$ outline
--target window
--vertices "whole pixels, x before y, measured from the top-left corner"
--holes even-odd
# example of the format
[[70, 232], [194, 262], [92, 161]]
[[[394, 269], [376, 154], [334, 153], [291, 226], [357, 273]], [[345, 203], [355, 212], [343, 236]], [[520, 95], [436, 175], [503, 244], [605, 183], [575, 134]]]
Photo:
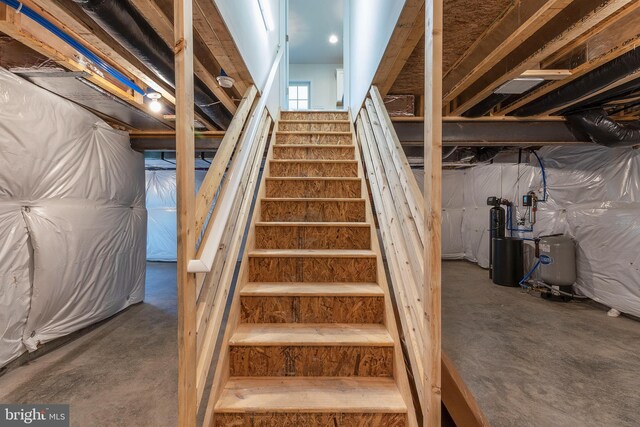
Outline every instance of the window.
[[308, 110], [310, 107], [310, 82], [290, 82], [288, 90], [288, 100], [289, 104], [288, 106], [289, 110]]

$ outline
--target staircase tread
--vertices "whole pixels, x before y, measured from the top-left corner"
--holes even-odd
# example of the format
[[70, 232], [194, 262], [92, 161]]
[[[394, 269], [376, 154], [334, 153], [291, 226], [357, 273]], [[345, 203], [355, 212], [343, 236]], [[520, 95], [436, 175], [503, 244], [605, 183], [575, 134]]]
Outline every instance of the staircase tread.
[[332, 149], [339, 148], [343, 149], [345, 148], [354, 149], [356, 145], [350, 144], [351, 145], [343, 144], [282, 144], [276, 142], [273, 147], [280, 148], [311, 148]]
[[267, 181], [277, 180], [278, 181], [317, 181], [315, 180], [324, 181], [359, 181], [362, 179], [359, 177], [332, 177], [334, 176], [328, 177], [297, 177], [287, 176], [285, 177], [266, 177]]
[[229, 341], [230, 346], [373, 346], [393, 346], [393, 341], [385, 326], [380, 324], [345, 324], [333, 323], [329, 324], [277, 323], [270, 324], [264, 323], [243, 323], [238, 326]]
[[345, 378], [291, 377], [287, 378], [253, 377], [230, 377], [215, 405], [215, 412], [234, 413], [301, 412], [330, 413], [407, 413], [407, 407], [393, 379], [387, 378], [359, 378], [353, 377]]
[[[347, 163], [353, 164], [358, 162], [358, 160], [350, 159], [341, 159], [337, 160], [333, 159], [271, 159], [270, 162], [291, 163], [328, 163], [332, 164]], [[349, 145], [344, 145], [347, 146]]]
[[320, 227], [324, 226], [329, 227], [346, 227], [363, 228], [367, 228], [371, 227], [370, 223], [366, 222], [306, 222], [302, 221], [296, 222], [276, 221], [272, 222], [264, 221], [260, 221], [255, 223], [257, 227], [261, 226], [292, 227]]
[[248, 252], [248, 257], [323, 257], [346, 258], [376, 258], [376, 253], [372, 250], [350, 249], [254, 249]]
[[240, 292], [240, 296], [260, 296], [264, 297], [283, 296], [351, 296], [374, 297], [380, 297], [384, 296], [384, 292], [378, 284], [374, 283], [316, 283], [306, 282], [290, 283], [268, 282], [252, 282], [244, 286]]
[[294, 202], [298, 201], [303, 202], [309, 201], [310, 202], [358, 202], [360, 203], [366, 199], [357, 197], [351, 198], [323, 198], [301, 197], [290, 197], [292, 198], [284, 197], [265, 197], [260, 200], [265, 201], [275, 201], [290, 202]]
[[326, 123], [347, 124], [351, 122], [348, 120], [330, 120], [326, 119], [318, 120], [305, 120], [299, 119], [293, 120], [288, 120], [284, 119], [286, 120], [279, 120], [279, 123], [300, 123], [304, 124], [313, 123]]
[[294, 135], [319, 135], [317, 134], [324, 135], [347, 135], [351, 136], [353, 134], [349, 131], [277, 131], [277, 134]]

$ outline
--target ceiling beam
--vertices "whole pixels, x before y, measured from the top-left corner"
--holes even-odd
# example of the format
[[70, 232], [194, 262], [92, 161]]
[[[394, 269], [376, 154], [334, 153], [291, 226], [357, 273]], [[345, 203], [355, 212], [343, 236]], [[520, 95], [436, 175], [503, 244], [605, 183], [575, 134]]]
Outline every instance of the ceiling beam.
[[425, 0], [407, 0], [404, 6], [373, 80], [373, 85], [377, 86], [382, 96], [387, 95], [404, 66], [419, 42], [425, 34]]
[[[131, 0], [132, 4], [145, 18], [150, 25], [155, 29], [158, 34], [168, 46], [172, 46], [173, 36], [173, 24], [154, 0]], [[198, 57], [196, 51], [196, 56], [194, 56], [194, 73], [212, 92], [232, 114], [235, 114], [237, 107], [235, 103], [223, 88], [220, 87], [215, 78], [202, 63]]]
[[252, 82], [248, 69], [218, 9], [213, 0], [195, 0], [193, 6], [193, 24], [194, 28], [202, 39], [224, 71], [236, 81], [235, 86], [240, 93], [244, 94]]
[[[176, 151], [176, 137], [175, 131], [148, 131], [146, 132], [134, 131], [129, 133], [131, 146], [134, 150], [141, 151]], [[206, 132], [196, 132], [194, 142], [196, 151], [216, 151], [225, 135], [225, 131], [208, 131]]]
[[[571, 76], [565, 79], [547, 84], [527, 95], [505, 108], [497, 111], [495, 115], [506, 115], [529, 103], [538, 99], [607, 63], [637, 47], [640, 40], [640, 3], [635, 3], [626, 8], [623, 19], [609, 20], [607, 30], [602, 29], [596, 36], [586, 42], [584, 47], [585, 51], [584, 61], [571, 70]], [[541, 114], [550, 114], [580, 102], [581, 98], [548, 111]], [[572, 56], [570, 51], [567, 55]], [[620, 86], [617, 83], [614, 87]]]
[[[582, 0], [578, 2], [573, 2], [551, 21], [536, 33], [536, 38], [529, 39], [472, 84], [454, 100], [450, 115], [460, 115], [491, 95], [495, 89], [508, 81], [517, 77], [527, 70], [537, 68], [542, 61], [559, 50], [590, 29], [617, 12], [634, 0]], [[567, 27], [567, 21], [571, 23]]]
[[530, 37], [550, 20], [571, 3], [571, 0], [524, 0], [514, 2], [507, 12], [486, 31], [453, 66], [445, 76], [443, 84], [444, 102], [449, 102], [469, 87], [472, 83], [491, 69], [524, 41]]
[[82, 62], [75, 50], [62, 41], [51, 35], [48, 31], [32, 20], [16, 13], [13, 9], [0, 3], [0, 31], [6, 34], [44, 56], [51, 59], [64, 68], [70, 71], [86, 73], [85, 79], [130, 105], [144, 111], [158, 120], [171, 126], [171, 124], [163, 119], [161, 115], [151, 113], [144, 103], [143, 96], [125, 87], [121, 84], [104, 77], [87, 64]]

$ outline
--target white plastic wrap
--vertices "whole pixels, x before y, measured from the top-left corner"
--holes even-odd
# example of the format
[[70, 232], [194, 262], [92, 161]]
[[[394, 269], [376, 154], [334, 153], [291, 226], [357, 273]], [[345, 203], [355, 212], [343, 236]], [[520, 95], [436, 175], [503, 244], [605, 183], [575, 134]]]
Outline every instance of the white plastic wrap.
[[34, 350], [41, 344], [70, 333], [114, 314], [131, 304], [142, 301], [144, 295], [146, 216], [144, 201], [144, 157], [130, 148], [128, 134], [112, 129], [98, 117], [0, 68], [0, 232], [4, 238], [0, 254], [0, 367], [27, 350]]
[[[611, 149], [593, 145], [577, 147], [549, 147], [539, 151], [546, 169], [548, 196], [547, 202], [539, 204], [538, 217], [533, 233], [520, 233], [524, 237], [534, 237], [556, 233], [566, 233], [577, 241], [577, 290], [599, 302], [623, 312], [640, 316], [640, 186], [640, 153], [631, 149]], [[529, 191], [534, 191], [542, 198], [542, 175], [536, 159], [532, 156], [531, 165], [499, 164], [479, 166], [465, 170], [447, 171], [443, 177], [443, 194], [464, 186], [463, 203], [456, 196], [450, 199], [456, 202], [445, 206], [448, 195], [443, 195], [443, 257], [450, 258], [460, 257], [456, 247], [460, 239], [464, 245], [464, 257], [484, 267], [488, 267], [488, 210], [486, 203], [486, 196], [500, 196], [516, 202]], [[462, 225], [458, 235], [452, 220], [445, 228], [447, 213], [457, 209], [463, 209]], [[527, 251], [529, 258], [525, 264], [532, 265], [531, 251]]]
[[[169, 164], [165, 161], [153, 159], [146, 159], [146, 169], [145, 173], [146, 179], [146, 203], [148, 215], [147, 260], [154, 261], [175, 262], [177, 258], [176, 174], [175, 169], [171, 169]], [[209, 165], [199, 159], [196, 163], [195, 180], [196, 193], [197, 192], [206, 174], [206, 170], [201, 170]]]

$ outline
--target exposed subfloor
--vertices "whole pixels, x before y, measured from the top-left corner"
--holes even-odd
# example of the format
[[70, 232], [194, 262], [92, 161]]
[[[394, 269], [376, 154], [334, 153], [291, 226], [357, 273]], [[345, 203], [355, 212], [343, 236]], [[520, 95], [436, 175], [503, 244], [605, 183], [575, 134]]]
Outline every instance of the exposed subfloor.
[[[602, 309], [589, 304], [552, 302], [523, 293], [518, 289], [501, 287], [491, 284], [486, 271], [466, 262], [445, 262], [443, 280], [443, 345], [480, 403], [492, 426], [640, 426], [640, 322], [625, 318], [609, 318]], [[176, 386], [177, 378], [175, 264], [149, 263], [147, 273], [147, 291], [145, 303], [133, 306], [72, 342], [0, 377], [0, 402], [70, 403], [72, 426], [174, 426], [177, 422]]]

